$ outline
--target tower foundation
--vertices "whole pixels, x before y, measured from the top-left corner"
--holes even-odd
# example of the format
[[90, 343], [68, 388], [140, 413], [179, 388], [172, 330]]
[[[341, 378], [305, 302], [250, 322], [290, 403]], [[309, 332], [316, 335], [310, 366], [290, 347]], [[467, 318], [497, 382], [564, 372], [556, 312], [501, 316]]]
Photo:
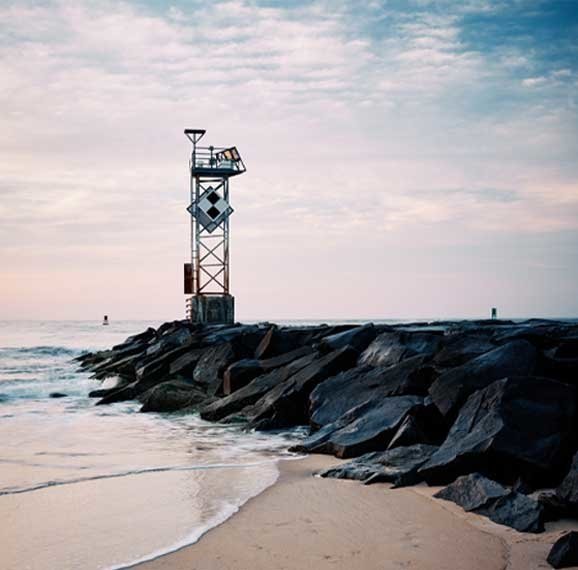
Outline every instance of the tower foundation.
[[234, 324], [234, 297], [231, 295], [195, 295], [189, 298], [189, 307], [188, 318], [195, 324]]

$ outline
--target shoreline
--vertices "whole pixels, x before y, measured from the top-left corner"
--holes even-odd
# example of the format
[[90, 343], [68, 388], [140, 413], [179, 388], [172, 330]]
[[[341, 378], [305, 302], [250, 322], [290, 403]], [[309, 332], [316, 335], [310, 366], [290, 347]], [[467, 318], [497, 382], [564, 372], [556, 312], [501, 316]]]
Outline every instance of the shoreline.
[[[569, 525], [560, 518], [578, 514], [574, 493], [578, 480], [578, 464], [573, 427], [578, 418], [578, 404], [575, 377], [578, 367], [578, 326], [532, 319], [522, 323], [496, 320], [426, 323], [395, 326], [374, 324], [303, 327], [281, 327], [268, 323], [256, 325], [201, 325], [177, 320], [137, 334], [111, 349], [78, 357], [79, 367], [101, 381], [116, 376], [116, 385], [89, 392], [98, 406], [131, 400], [141, 402], [140, 412], [194, 412], [211, 423], [242, 424], [246, 432], [269, 432], [307, 425], [314, 429], [288, 451], [325, 455], [325, 459], [310, 457], [298, 465], [281, 464], [281, 481], [243, 509], [227, 523], [192, 547], [192, 562], [200, 568], [301, 568], [314, 562], [318, 568], [382, 568], [384, 559], [392, 567], [497, 569], [543, 567], [555, 534]], [[150, 564], [150, 568], [189, 568], [191, 561], [179, 553]], [[393, 483], [395, 487], [411, 485], [415, 489], [383, 493], [389, 487], [344, 483], [342, 479]], [[523, 538], [500, 524], [524, 533], [544, 533], [545, 521], [558, 520], [542, 538]], [[442, 496], [464, 508], [467, 514], [437, 504]], [[449, 485], [437, 499], [426, 485]], [[353, 460], [344, 465], [326, 455]], [[310, 475], [323, 470], [324, 482]], [[289, 536], [276, 527], [288, 527]]]
[[345, 570], [357, 567], [367, 570], [407, 568], [427, 569], [526, 570], [550, 567], [544, 561], [551, 546], [563, 531], [571, 527], [571, 521], [550, 522], [543, 534], [529, 536], [495, 524], [488, 520], [462, 510], [452, 503], [432, 499], [437, 487], [420, 486], [393, 490], [386, 484], [366, 486], [354, 481], [322, 479], [311, 476], [316, 472], [341, 463], [333, 457], [314, 455], [298, 460], [279, 460], [280, 476], [275, 483], [248, 501], [233, 515], [201, 536], [197, 542], [147, 562], [131, 566], [143, 570], [181, 570], [185, 568], [197, 570], [269, 570], [273, 568], [295, 570], [310, 566], [321, 569]]

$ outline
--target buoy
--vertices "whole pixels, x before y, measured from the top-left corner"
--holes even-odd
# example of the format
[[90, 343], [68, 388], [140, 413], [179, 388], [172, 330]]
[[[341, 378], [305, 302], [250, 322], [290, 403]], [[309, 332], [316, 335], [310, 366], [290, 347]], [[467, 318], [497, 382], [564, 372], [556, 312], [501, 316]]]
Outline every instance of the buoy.
[[102, 325], [109, 325], [108, 316], [106, 315], [105, 314]]

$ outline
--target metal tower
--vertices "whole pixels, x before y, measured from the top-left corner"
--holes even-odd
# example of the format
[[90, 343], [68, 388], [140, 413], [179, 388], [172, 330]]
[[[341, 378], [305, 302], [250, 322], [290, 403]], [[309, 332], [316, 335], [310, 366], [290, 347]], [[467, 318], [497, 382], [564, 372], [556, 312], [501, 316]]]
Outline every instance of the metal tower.
[[229, 178], [244, 173], [246, 169], [236, 147], [220, 148], [211, 146], [205, 147], [196, 146], [206, 131], [202, 129], [186, 129], [184, 133], [193, 145], [189, 166], [190, 174], [190, 204], [187, 209], [191, 216], [191, 262], [184, 265], [184, 290], [186, 295], [193, 295], [186, 300], [186, 314], [188, 319], [200, 324], [215, 323], [234, 323], [234, 300], [229, 291], [229, 218], [233, 210], [229, 203]]

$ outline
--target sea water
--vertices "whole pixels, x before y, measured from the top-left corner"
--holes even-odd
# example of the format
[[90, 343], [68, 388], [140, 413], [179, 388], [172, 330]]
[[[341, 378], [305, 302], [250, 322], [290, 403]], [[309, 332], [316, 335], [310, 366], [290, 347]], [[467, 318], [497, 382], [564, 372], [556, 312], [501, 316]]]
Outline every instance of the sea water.
[[[101, 385], [79, 369], [73, 359], [86, 351], [108, 348], [158, 322], [113, 322], [107, 327], [98, 322], [0, 322], [0, 567], [4, 569], [86, 569], [122, 568], [192, 544], [206, 531], [227, 519], [245, 502], [275, 482], [278, 475], [277, 460], [290, 455], [284, 450], [301, 434], [292, 432], [265, 435], [245, 432], [240, 427], [206, 423], [195, 414], [141, 414], [135, 401], [95, 407], [95, 400], [86, 396]], [[60, 398], [49, 397], [56, 392], [67, 395]]]

